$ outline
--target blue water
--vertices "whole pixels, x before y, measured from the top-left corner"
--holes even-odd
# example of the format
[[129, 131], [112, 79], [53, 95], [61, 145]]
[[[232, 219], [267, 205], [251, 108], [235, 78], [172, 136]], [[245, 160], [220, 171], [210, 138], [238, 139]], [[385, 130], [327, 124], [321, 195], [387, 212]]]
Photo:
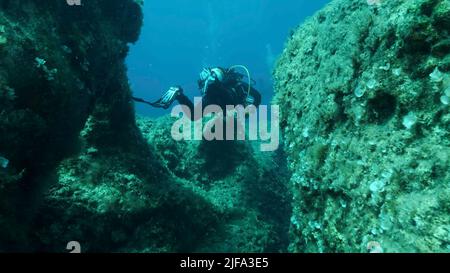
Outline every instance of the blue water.
[[[127, 61], [129, 78], [134, 95], [150, 100], [155, 100], [172, 85], [182, 85], [188, 97], [199, 96], [197, 84], [198, 74], [204, 66], [230, 66], [236, 64], [243, 64], [249, 67], [253, 79], [257, 81], [256, 88], [263, 94], [263, 103], [269, 103], [273, 94], [271, 74], [274, 61], [281, 52], [290, 32], [297, 26], [331, 0], [173, 0], [169, 1], [153, 0], [146, 0], [144, 8], [144, 25], [140, 39], [132, 48]], [[137, 104], [136, 108], [137, 114], [156, 117], [170, 112], [168, 110], [155, 109], [145, 105]]]

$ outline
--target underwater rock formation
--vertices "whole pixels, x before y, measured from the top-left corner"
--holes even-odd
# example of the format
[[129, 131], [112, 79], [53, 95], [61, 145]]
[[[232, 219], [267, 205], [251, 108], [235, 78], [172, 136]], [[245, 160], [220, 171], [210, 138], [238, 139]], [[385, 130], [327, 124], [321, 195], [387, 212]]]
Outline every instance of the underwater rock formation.
[[283, 149], [272, 152], [260, 152], [260, 142], [228, 141], [174, 141], [170, 135], [171, 125], [175, 120], [167, 116], [156, 120], [138, 118], [138, 125], [144, 136], [157, 153], [160, 159], [173, 175], [178, 183], [193, 191], [199, 199], [204, 200], [212, 207], [219, 220], [214, 230], [205, 236], [200, 244], [193, 244], [195, 251], [206, 252], [283, 252], [287, 251], [288, 241], [289, 221], [292, 197], [288, 189], [289, 174]]
[[[122, 147], [137, 141], [137, 134], [126, 76], [124, 62], [128, 49], [128, 43], [136, 41], [139, 35], [142, 18], [140, 6], [133, 1], [110, 0], [86, 1], [82, 7], [70, 6], [64, 1], [22, 1], [0, 0], [0, 154], [9, 161], [8, 167], [0, 169], [0, 221], [2, 228], [0, 232], [0, 249], [8, 249], [19, 250], [27, 244], [27, 228], [41, 201], [41, 196], [55, 180], [54, 173], [60, 161], [76, 151], [79, 145], [78, 137], [89, 116], [93, 116], [103, 128], [104, 135], [98, 134], [98, 144], [121, 143]], [[119, 132], [111, 135], [112, 131]]]
[[281, 106], [281, 121], [285, 136], [290, 168], [293, 172], [291, 181], [294, 197], [290, 237], [290, 252], [371, 252], [374, 245], [378, 246], [376, 251], [395, 252], [448, 252], [450, 245], [450, 116], [446, 91], [450, 86], [450, 50], [449, 43], [450, 1], [444, 0], [378, 1], [335, 0], [296, 30], [290, 38], [274, 73], [276, 80], [276, 102]]
[[182, 251], [239, 252], [287, 251], [290, 199], [287, 188], [287, 170], [281, 152], [265, 154], [255, 153], [249, 143], [227, 142], [222, 145], [211, 142], [175, 142], [170, 135], [172, 119], [149, 120], [139, 119], [137, 127], [124, 61], [128, 51], [128, 44], [137, 40], [142, 20], [141, 1], [125, 0], [96, 0], [84, 1], [82, 6], [70, 6], [64, 1], [0, 0], [0, 226], [0, 251], [27, 251], [66, 252], [66, 244], [71, 241], [79, 241], [82, 252], [178, 252]]

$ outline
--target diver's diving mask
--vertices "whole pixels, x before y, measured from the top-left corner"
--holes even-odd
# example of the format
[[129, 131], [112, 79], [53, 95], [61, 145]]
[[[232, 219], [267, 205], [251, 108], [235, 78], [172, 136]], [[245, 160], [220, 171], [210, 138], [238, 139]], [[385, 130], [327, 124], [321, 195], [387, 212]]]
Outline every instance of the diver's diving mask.
[[200, 78], [201, 82], [203, 82], [202, 94], [205, 94], [209, 85], [215, 82], [216, 81], [223, 82], [224, 78], [224, 73], [222, 69], [218, 68], [214, 68], [210, 69], [208, 68], [204, 68], [200, 74]]
[[210, 69], [208, 68], [204, 68], [200, 74], [200, 80], [205, 82], [209, 80], [209, 81], [213, 81], [217, 80], [221, 82], [224, 80], [224, 73], [222, 69], [218, 68], [214, 68]]

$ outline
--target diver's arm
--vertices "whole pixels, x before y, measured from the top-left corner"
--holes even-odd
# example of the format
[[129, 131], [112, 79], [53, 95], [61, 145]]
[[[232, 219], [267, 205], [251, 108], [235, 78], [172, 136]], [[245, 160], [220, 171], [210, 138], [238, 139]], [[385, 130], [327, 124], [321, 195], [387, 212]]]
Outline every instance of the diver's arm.
[[165, 92], [161, 98], [154, 102], [150, 102], [145, 100], [141, 98], [132, 97], [134, 101], [147, 104], [154, 107], [159, 108], [168, 109], [175, 99], [179, 96], [183, 94], [183, 89], [179, 86], [172, 86], [166, 93]]
[[[188, 107], [189, 110], [192, 114], [194, 110], [194, 105], [190, 99], [185, 95], [183, 93], [176, 97], [179, 104]], [[188, 113], [184, 112], [186, 113], [184, 114], [190, 114]]]
[[194, 105], [190, 99], [183, 93], [181, 93], [181, 94], [176, 97], [178, 98], [176, 98], [179, 104], [182, 105], [186, 106], [189, 110], [189, 112], [184, 111], [184, 114], [193, 121], [197, 120], [202, 117], [201, 116], [200, 114], [200, 117], [196, 117], [194, 113], [196, 113], [196, 111], [202, 113], [203, 109], [202, 108], [202, 103], [196, 103], [198, 104], [194, 106]]
[[148, 105], [153, 106], [153, 103], [152, 103], [141, 98], [133, 97], [132, 98], [133, 100], [137, 102], [148, 104]]

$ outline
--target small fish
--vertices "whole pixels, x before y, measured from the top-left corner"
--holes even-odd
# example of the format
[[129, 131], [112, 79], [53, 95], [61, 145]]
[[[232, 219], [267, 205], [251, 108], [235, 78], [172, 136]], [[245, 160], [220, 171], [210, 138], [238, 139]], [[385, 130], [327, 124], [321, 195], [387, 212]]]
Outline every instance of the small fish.
[[0, 167], [3, 168], [7, 168], [9, 164], [9, 160], [7, 158], [0, 156]]

